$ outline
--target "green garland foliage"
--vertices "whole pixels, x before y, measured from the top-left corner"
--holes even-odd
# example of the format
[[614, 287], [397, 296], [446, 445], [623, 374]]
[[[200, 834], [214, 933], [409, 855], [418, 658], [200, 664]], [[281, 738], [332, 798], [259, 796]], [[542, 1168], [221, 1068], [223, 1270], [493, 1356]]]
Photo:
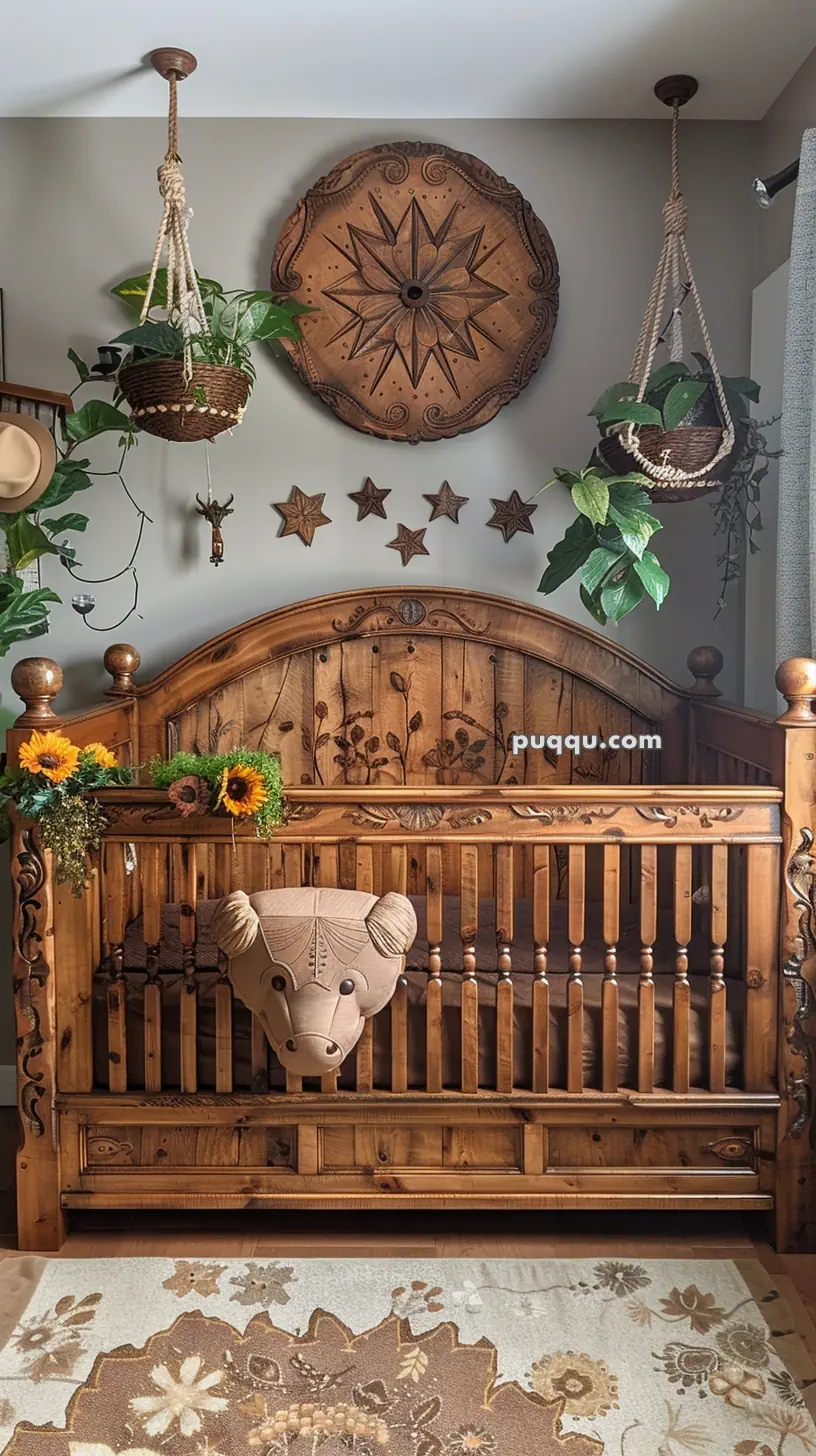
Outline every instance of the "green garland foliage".
[[167, 790], [176, 780], [189, 776], [203, 778], [214, 792], [219, 789], [224, 770], [242, 765], [253, 769], [261, 775], [267, 795], [265, 802], [252, 817], [259, 837], [268, 838], [284, 818], [280, 761], [278, 755], [271, 755], [261, 750], [237, 748], [226, 753], [201, 755], [190, 752], [178, 752], [167, 760], [155, 756], [145, 765], [145, 773], [153, 787]]

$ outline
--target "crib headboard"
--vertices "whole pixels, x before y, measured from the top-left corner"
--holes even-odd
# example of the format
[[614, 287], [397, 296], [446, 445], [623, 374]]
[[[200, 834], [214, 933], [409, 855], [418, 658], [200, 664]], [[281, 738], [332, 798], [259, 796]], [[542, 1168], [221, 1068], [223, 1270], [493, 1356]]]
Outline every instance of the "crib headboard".
[[[139, 757], [177, 749], [223, 751], [240, 743], [280, 751], [286, 784], [430, 784], [683, 782], [688, 770], [688, 697], [650, 667], [595, 632], [535, 607], [466, 590], [383, 588], [312, 599], [270, 613], [220, 635], [136, 690]], [[511, 754], [511, 734], [597, 735], [599, 746], [612, 734], [648, 735], [662, 734], [662, 752], [649, 748], [632, 752], [598, 747], [579, 756], [532, 749]]]

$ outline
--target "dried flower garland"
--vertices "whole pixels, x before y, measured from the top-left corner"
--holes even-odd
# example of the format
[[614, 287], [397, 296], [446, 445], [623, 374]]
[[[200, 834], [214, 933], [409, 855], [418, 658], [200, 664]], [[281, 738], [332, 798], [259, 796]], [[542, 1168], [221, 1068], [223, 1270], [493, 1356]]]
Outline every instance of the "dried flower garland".
[[54, 853], [56, 881], [70, 883], [78, 896], [87, 883], [87, 854], [99, 850], [107, 823], [103, 808], [94, 797], [95, 790], [146, 782], [167, 792], [168, 798], [182, 816], [223, 811], [233, 819], [252, 819], [258, 836], [267, 839], [284, 817], [279, 756], [242, 747], [220, 755], [175, 754], [167, 761], [155, 756], [139, 771], [118, 764], [114, 752], [100, 741], [80, 748], [58, 731], [34, 732], [19, 748], [19, 766], [6, 769], [0, 777], [0, 840], [8, 829], [3, 802], [13, 802], [22, 815], [38, 822], [43, 845]]

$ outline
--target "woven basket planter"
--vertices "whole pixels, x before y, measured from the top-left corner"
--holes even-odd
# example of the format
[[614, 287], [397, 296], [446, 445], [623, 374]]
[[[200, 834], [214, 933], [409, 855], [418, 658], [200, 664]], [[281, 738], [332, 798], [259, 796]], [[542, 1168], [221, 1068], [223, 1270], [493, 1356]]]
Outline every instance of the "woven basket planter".
[[145, 432], [176, 442], [192, 442], [210, 438], [240, 423], [250, 390], [250, 379], [239, 368], [203, 363], [193, 364], [190, 382], [184, 381], [182, 360], [157, 360], [129, 365], [119, 371], [119, 384], [131, 410], [131, 419]]
[[[641, 426], [638, 430], [641, 454], [656, 465], [668, 464], [690, 472], [701, 469], [714, 458], [722, 442], [723, 432], [721, 426], [679, 426], [671, 431], [665, 431], [655, 426]], [[709, 473], [686, 485], [679, 484], [663, 485], [653, 482], [645, 488], [654, 504], [688, 501], [720, 486], [730, 475], [737, 450], [736, 445], [734, 450], [720, 461]], [[603, 460], [617, 474], [623, 475], [632, 472], [644, 473], [642, 467], [626, 450], [617, 433], [603, 438], [598, 447]]]

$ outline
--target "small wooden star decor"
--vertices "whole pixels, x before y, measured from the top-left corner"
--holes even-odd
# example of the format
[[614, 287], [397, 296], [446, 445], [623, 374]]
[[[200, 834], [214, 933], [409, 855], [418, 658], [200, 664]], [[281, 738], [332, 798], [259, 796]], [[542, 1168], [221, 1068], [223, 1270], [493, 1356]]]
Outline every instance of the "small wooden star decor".
[[311, 546], [317, 528], [331, 523], [331, 519], [325, 515], [322, 508], [326, 493], [321, 493], [309, 496], [294, 485], [288, 502], [274, 503], [273, 507], [283, 518], [284, 524], [279, 536], [298, 535], [306, 546]]
[[394, 549], [400, 552], [403, 567], [407, 566], [414, 555], [430, 555], [424, 544], [425, 528], [411, 530], [402, 524], [398, 523], [396, 538], [387, 544], [390, 549]]
[[383, 502], [387, 496], [391, 493], [390, 489], [378, 489], [371, 478], [367, 477], [362, 488], [357, 491], [349, 493], [350, 498], [357, 504], [358, 510], [357, 520], [360, 521], [372, 514], [387, 520], [386, 512]]
[[504, 541], [508, 542], [517, 532], [535, 533], [530, 518], [538, 507], [538, 505], [524, 502], [517, 491], [513, 490], [507, 500], [490, 499], [495, 511], [486, 525], [502, 530]]
[[432, 507], [430, 518], [431, 522], [442, 517], [449, 517], [454, 523], [459, 524], [459, 512], [463, 505], [469, 502], [469, 498], [456, 495], [447, 481], [443, 481], [439, 491], [435, 494], [425, 494], [424, 497]]

